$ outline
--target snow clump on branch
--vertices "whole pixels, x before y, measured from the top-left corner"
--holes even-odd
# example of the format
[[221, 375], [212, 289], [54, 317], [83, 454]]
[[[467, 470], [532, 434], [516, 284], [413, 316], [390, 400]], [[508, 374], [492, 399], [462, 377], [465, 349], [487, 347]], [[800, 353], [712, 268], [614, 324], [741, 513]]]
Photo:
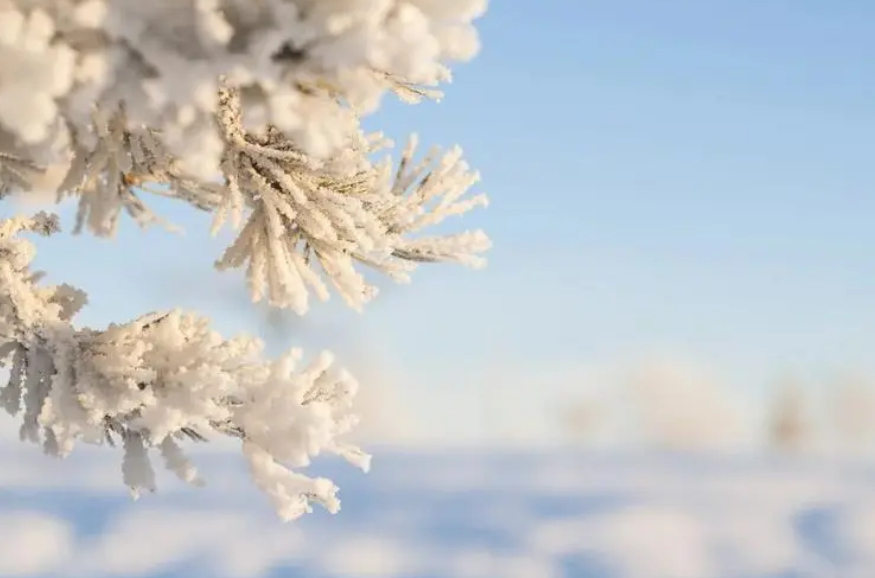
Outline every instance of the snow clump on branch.
[[147, 126], [159, 132], [168, 151], [181, 160], [186, 170], [205, 180], [218, 173], [223, 142], [212, 120], [219, 106], [219, 79], [226, 76], [247, 95], [249, 129], [271, 124], [312, 155], [325, 158], [344, 147], [350, 134], [350, 116], [373, 111], [386, 91], [398, 89], [411, 100], [430, 93], [430, 88], [450, 79], [447, 62], [471, 59], [479, 47], [472, 21], [485, 10], [485, 0], [149, 0], [0, 0], [0, 123], [6, 136], [43, 163], [64, 153], [70, 143], [95, 144], [91, 127], [93, 106], [112, 112], [124, 103], [131, 127]]

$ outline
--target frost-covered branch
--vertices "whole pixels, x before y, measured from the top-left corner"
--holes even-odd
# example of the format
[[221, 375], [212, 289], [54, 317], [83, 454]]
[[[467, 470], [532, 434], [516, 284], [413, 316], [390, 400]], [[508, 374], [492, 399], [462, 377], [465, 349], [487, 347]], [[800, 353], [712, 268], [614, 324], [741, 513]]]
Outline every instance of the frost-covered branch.
[[336, 453], [366, 470], [369, 458], [356, 447], [343, 443], [342, 436], [357, 423], [350, 406], [358, 385], [346, 372], [333, 369], [331, 356], [325, 352], [303, 368], [298, 368], [301, 355], [296, 349], [270, 363], [260, 359], [260, 342], [246, 336], [225, 340], [209, 329], [208, 320], [176, 311], [145, 315], [131, 322], [99, 330], [73, 327], [71, 319], [86, 300], [83, 293], [66, 285], [41, 287], [28, 267], [35, 253], [33, 245], [17, 235], [25, 230], [47, 234], [57, 230], [57, 219], [41, 214], [31, 219], [18, 218], [0, 222], [0, 352], [3, 364], [9, 367], [10, 380], [0, 391], [0, 406], [21, 420], [21, 439], [42, 444], [48, 454], [63, 457], [71, 452], [77, 442], [97, 444], [121, 442], [123, 449], [122, 478], [135, 494], [156, 488], [149, 452], [159, 453], [168, 468], [188, 483], [200, 483], [196, 471], [182, 453], [178, 442], [188, 439], [201, 440], [222, 436], [240, 438], [256, 484], [266, 492], [283, 519], [293, 519], [309, 510], [309, 502], [316, 502], [335, 512], [339, 506], [333, 482], [310, 478], [289, 468], [303, 468], [319, 453]]
[[315, 262], [350, 306], [359, 309], [377, 292], [354, 266], [358, 262], [377, 269], [403, 282], [418, 261], [456, 261], [476, 267], [483, 263], [478, 254], [490, 246], [482, 231], [450, 236], [411, 238], [410, 234], [487, 203], [485, 195], [460, 199], [479, 178], [461, 159], [461, 150], [455, 149], [439, 158], [436, 150], [417, 166], [411, 166], [417, 139], [412, 139], [394, 176], [388, 159], [374, 166], [368, 159], [386, 143], [382, 136], [357, 134], [343, 153], [323, 162], [304, 153], [272, 126], [261, 135], [247, 132], [241, 122], [241, 100], [234, 89], [222, 92], [219, 121], [226, 144], [222, 165], [227, 183], [215, 218], [216, 229], [229, 217], [239, 226], [245, 209], [250, 209], [249, 217], [238, 237], [216, 265], [221, 269], [246, 266], [253, 300], [258, 301], [266, 294], [272, 305], [306, 312], [310, 290], [323, 300], [328, 298], [328, 289], [312, 266]]
[[[449, 64], [470, 59], [479, 48], [473, 22], [483, 13], [487, 0], [0, 0], [0, 195], [54, 192], [58, 202], [71, 198], [78, 203], [75, 230], [113, 236], [124, 213], [143, 226], [163, 221], [148, 208], [147, 195], [174, 198], [213, 215], [214, 233], [230, 221], [238, 236], [216, 261], [218, 270], [245, 268], [252, 299], [305, 314], [311, 295], [325, 301], [333, 288], [349, 306], [360, 310], [378, 291], [364, 273], [372, 269], [403, 283], [420, 263], [453, 262], [479, 268], [490, 243], [483, 231], [434, 232], [435, 225], [488, 203], [484, 194], [467, 195], [480, 176], [462, 159], [461, 149], [433, 150], [415, 161], [417, 138], [412, 138], [397, 162], [381, 151], [392, 144], [379, 135], [364, 135], [360, 122], [389, 92], [410, 103], [440, 97], [439, 85], [450, 80]], [[78, 328], [71, 323], [86, 294], [67, 285], [41, 286], [29, 268], [35, 248], [17, 235], [25, 231], [49, 233], [59, 226], [54, 218], [42, 216], [0, 222], [0, 359], [10, 367], [10, 382], [0, 393], [0, 405], [21, 419], [21, 438], [40, 443], [51, 454], [65, 456], [77, 442], [122, 444], [124, 481], [136, 492], [155, 487], [149, 453], [157, 450], [166, 466], [188, 482], [199, 481], [177, 442], [223, 436], [239, 437], [257, 485], [269, 495], [283, 518], [295, 518], [314, 500], [333, 510], [338, 507], [332, 482], [292, 472], [320, 453], [337, 453], [365, 468], [367, 456], [339, 440], [356, 423], [350, 407], [357, 385], [324, 354], [301, 369], [298, 351], [271, 362], [261, 361], [258, 341], [248, 338], [222, 339], [199, 317], [177, 311], [149, 315], [102, 330]]]

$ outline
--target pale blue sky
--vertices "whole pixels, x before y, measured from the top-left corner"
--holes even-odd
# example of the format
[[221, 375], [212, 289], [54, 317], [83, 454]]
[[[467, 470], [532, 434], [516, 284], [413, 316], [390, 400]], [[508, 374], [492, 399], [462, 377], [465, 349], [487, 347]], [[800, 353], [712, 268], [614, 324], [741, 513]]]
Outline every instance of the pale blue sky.
[[[305, 341], [360, 357], [373, 355], [399, 385], [419, 427], [432, 436], [477, 440], [504, 427], [542, 433], [550, 428], [543, 414], [561, 392], [582, 388], [586, 368], [622, 363], [668, 350], [713, 368], [728, 385], [753, 400], [775, 376], [787, 371], [816, 376], [850, 368], [875, 372], [875, 231], [875, 155], [875, 4], [858, 0], [628, 0], [515, 2], [495, 0], [481, 25], [483, 52], [474, 62], [459, 68], [442, 104], [412, 107], [388, 103], [368, 124], [398, 137], [416, 130], [427, 144], [461, 144], [493, 202], [488, 210], [472, 213], [462, 225], [485, 228], [495, 240], [489, 268], [478, 273], [447, 266], [422, 269], [411, 287], [390, 288], [361, 316], [337, 307], [316, 307], [307, 320]], [[57, 279], [86, 286], [96, 302], [85, 319], [103, 322], [131, 317], [151, 308], [185, 305], [213, 314], [222, 330], [257, 329], [262, 314], [232, 306], [235, 286], [208, 272], [220, 246], [206, 242], [206, 222], [171, 206], [163, 213], [190, 230], [185, 240], [157, 231], [142, 237], [129, 222], [116, 243], [82, 239], [57, 243], [39, 261]], [[555, 369], [569, 378], [554, 384]], [[154, 274], [166, 264], [166, 278]], [[487, 399], [503, 390], [501, 401]], [[295, 343], [293, 334], [278, 341]]]

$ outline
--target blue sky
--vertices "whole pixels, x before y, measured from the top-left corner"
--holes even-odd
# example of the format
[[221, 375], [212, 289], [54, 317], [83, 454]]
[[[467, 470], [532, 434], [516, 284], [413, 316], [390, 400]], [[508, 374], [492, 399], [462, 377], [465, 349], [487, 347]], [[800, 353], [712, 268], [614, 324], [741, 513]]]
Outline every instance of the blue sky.
[[[315, 308], [296, 332], [268, 333], [273, 349], [295, 343], [334, 349], [389, 380], [423, 436], [476, 442], [512, 429], [543, 437], [554, 429], [546, 411], [565, 395], [612, 386], [591, 376], [653, 356], [671, 356], [707, 367], [738, 396], [755, 402], [774, 378], [787, 372], [818, 378], [849, 369], [875, 374], [871, 353], [875, 338], [875, 258], [872, 254], [875, 177], [870, 158], [875, 147], [875, 38], [871, 33], [875, 5], [862, 1], [768, 0], [606, 0], [587, 2], [543, 0], [536, 2], [494, 1], [481, 25], [483, 51], [475, 61], [459, 68], [443, 102], [412, 107], [388, 102], [367, 124], [400, 138], [414, 130], [429, 144], [461, 144], [493, 202], [488, 210], [471, 213], [461, 226], [485, 228], [495, 240], [489, 268], [479, 272], [441, 266], [421, 270], [410, 287], [389, 288], [362, 316], [335, 305]], [[95, 303], [83, 319], [96, 324], [129, 318], [150, 309], [181, 305], [212, 314], [223, 331], [263, 331], [263, 311], [242, 307], [243, 288], [209, 270], [221, 246], [208, 240], [204, 218], [159, 202], [165, 215], [189, 229], [185, 239], [157, 231], [142, 235], [129, 222], [114, 243], [84, 238], [48, 244], [39, 261], [55, 278], [87, 288]]]

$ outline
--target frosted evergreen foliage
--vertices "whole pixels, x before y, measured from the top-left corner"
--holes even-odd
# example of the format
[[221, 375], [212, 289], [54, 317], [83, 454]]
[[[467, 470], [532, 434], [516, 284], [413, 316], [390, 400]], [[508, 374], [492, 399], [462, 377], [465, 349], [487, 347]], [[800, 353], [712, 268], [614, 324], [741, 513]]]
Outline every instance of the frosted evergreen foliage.
[[[163, 222], [143, 200], [150, 194], [173, 198], [213, 215], [213, 232], [230, 225], [237, 236], [216, 261], [217, 270], [244, 268], [252, 299], [304, 314], [312, 303], [335, 294], [358, 311], [377, 294], [367, 268], [404, 283], [421, 263], [451, 262], [480, 267], [490, 240], [480, 231], [429, 233], [429, 228], [488, 203], [484, 194], [468, 194], [479, 178], [456, 147], [417, 155], [417, 138], [411, 137], [396, 163], [386, 151], [393, 144], [379, 134], [364, 134], [360, 122], [388, 92], [410, 103], [441, 96], [437, 86], [450, 80], [449, 64], [471, 58], [479, 48], [473, 22], [486, 9], [484, 0], [0, 0], [0, 196], [54, 193], [58, 202], [70, 199], [79, 205], [74, 231], [111, 237], [125, 214], [143, 226]], [[67, 285], [45, 286], [30, 266], [36, 250], [24, 233], [51, 235], [61, 229], [56, 217], [43, 213], [0, 221], [0, 359], [10, 371], [9, 383], [0, 390], [0, 406], [20, 421], [20, 439], [41, 444], [47, 453], [63, 458], [79, 443], [116, 445], [122, 453], [122, 479], [135, 496], [155, 489], [154, 458], [188, 484], [203, 483], [181, 446], [226, 435], [239, 440], [254, 480], [284, 519], [295, 519], [317, 502], [332, 512], [340, 507], [333, 482], [299, 473], [317, 454], [334, 453], [367, 470], [370, 457], [342, 439], [356, 424], [353, 402], [358, 385], [326, 352], [306, 362], [297, 349], [273, 361], [262, 359], [260, 341], [244, 336], [226, 340], [210, 329], [208, 320], [181, 311], [155, 312], [99, 331], [74, 325], [74, 316], [87, 301], [85, 292]]]

